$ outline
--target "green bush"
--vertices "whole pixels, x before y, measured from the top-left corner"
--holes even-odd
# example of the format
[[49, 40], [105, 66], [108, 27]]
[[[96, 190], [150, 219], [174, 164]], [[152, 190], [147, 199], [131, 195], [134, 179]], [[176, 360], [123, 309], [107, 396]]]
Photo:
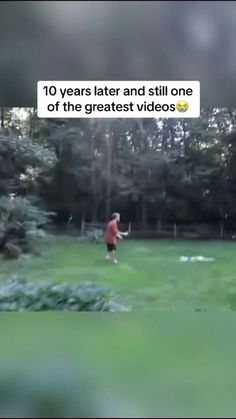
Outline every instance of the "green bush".
[[8, 259], [16, 259], [20, 256], [22, 252], [21, 253], [21, 248], [13, 243], [7, 242], [4, 248], [4, 256]]
[[74, 286], [72, 285], [55, 283], [51, 281], [34, 281], [30, 282], [16, 277], [0, 286], [0, 311], [126, 311], [129, 309], [121, 305], [114, 299], [109, 289], [95, 285], [89, 282]]
[[12, 257], [12, 253], [17, 254], [10, 251], [14, 248], [20, 249], [18, 256], [22, 252], [31, 252], [36, 253], [41, 248], [41, 244], [45, 242], [46, 236], [44, 229], [50, 221], [50, 217], [53, 213], [48, 213], [39, 207], [30, 199], [22, 197], [5, 197], [0, 197], [0, 249], [6, 256]]

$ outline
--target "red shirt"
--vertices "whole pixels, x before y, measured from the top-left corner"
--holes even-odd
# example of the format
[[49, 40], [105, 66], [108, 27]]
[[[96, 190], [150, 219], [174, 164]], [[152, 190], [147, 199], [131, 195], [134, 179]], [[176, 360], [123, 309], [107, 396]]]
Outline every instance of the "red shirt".
[[117, 242], [117, 236], [119, 231], [118, 228], [117, 224], [117, 220], [113, 220], [109, 222], [107, 228], [105, 235], [105, 240], [107, 244], [116, 244]]

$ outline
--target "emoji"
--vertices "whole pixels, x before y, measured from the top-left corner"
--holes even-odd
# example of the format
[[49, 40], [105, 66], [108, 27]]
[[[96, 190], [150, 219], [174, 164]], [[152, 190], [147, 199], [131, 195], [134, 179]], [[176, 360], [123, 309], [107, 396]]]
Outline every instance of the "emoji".
[[187, 101], [183, 100], [179, 100], [176, 104], [176, 107], [178, 111], [182, 113], [187, 111], [189, 109], [189, 105]]

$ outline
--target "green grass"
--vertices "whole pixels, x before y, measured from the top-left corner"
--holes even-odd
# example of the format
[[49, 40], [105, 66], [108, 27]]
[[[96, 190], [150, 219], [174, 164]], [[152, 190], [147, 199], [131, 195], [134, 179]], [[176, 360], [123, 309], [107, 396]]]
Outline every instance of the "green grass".
[[[15, 261], [1, 261], [0, 281], [6, 279], [17, 273], [31, 279], [49, 279], [76, 284], [82, 281], [92, 281], [99, 284], [110, 286], [123, 302], [131, 304], [134, 310], [182, 311], [205, 310], [221, 311], [230, 310], [236, 307], [236, 245], [232, 242], [167, 241], [147, 240], [138, 241], [128, 240], [119, 244], [118, 254], [119, 264], [113, 265], [105, 260], [105, 248], [103, 244], [94, 244], [82, 242], [75, 238], [62, 236], [55, 238], [50, 244], [48, 251], [41, 257], [28, 257]], [[214, 262], [181, 263], [179, 260], [180, 256], [195, 256], [198, 255], [215, 258]]]
[[[218, 313], [233, 303], [236, 285], [236, 267], [235, 244], [230, 242], [124, 241], [119, 246], [119, 265], [115, 266], [104, 261], [104, 246], [80, 242], [76, 239], [61, 237], [53, 241], [44, 256], [36, 258], [24, 258], [18, 261], [1, 261], [1, 281], [16, 273], [20, 273], [30, 278], [41, 279], [47, 278], [74, 283], [87, 280], [109, 285], [123, 299], [127, 299], [137, 311], [144, 309], [166, 311], [175, 310], [183, 313], [79, 313], [0, 313], [1, 340], [0, 351], [0, 372], [18, 366], [25, 370], [29, 367], [36, 371], [43, 365], [58, 363], [62, 366], [68, 364], [75, 368], [84, 368], [88, 373], [88, 379], [85, 383], [78, 373], [77, 380], [87, 392], [86, 402], [90, 402], [91, 390], [95, 391], [99, 400], [105, 406], [106, 416], [135, 417], [235, 417], [236, 404], [235, 399], [236, 374], [235, 359], [236, 344], [235, 323], [235, 313]], [[214, 263], [179, 263], [179, 256], [198, 255], [217, 258]], [[192, 313], [197, 308], [204, 308], [212, 313]], [[24, 374], [18, 385], [25, 387]], [[10, 399], [9, 404], [14, 405], [18, 402]], [[97, 415], [103, 417], [98, 405]]]
[[[67, 365], [77, 368], [84, 367], [89, 374], [87, 382], [78, 373], [77, 380], [87, 393], [86, 403], [91, 396], [91, 391], [95, 390], [100, 400], [106, 405], [107, 413], [106, 417], [147, 417], [219, 417], [235, 417], [236, 402], [235, 397], [236, 376], [235, 355], [236, 346], [235, 317], [234, 313], [212, 314], [191, 313], [187, 316], [180, 313], [153, 314], [115, 313], [111, 314], [105, 313], [96, 314], [92, 313], [29, 313], [7, 314], [3, 313], [0, 317], [1, 337], [0, 353], [1, 367], [4, 366], [3, 371], [17, 366], [25, 369], [30, 366], [37, 371], [41, 364], [49, 365], [54, 362], [62, 366]], [[98, 407], [97, 413], [98, 417], [104, 417]], [[25, 386], [23, 376], [20, 385]], [[8, 402], [14, 404], [14, 399]]]

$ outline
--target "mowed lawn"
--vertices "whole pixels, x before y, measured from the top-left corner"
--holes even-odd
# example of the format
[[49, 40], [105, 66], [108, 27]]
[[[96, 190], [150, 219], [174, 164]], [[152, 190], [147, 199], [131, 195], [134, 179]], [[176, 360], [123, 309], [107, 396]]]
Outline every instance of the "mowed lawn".
[[[87, 242], [81, 242], [79, 239], [65, 236], [61, 236], [53, 239], [47, 249], [41, 257], [26, 256], [16, 261], [9, 261], [1, 260], [0, 281], [10, 278], [13, 274], [18, 274], [28, 279], [51, 279], [59, 282], [78, 283], [85, 281], [91, 281], [97, 284], [106, 285], [110, 287], [122, 302], [132, 306], [133, 310], [184, 311], [233, 310], [236, 306], [236, 243], [232, 242], [151, 240], [125, 240], [119, 244], [118, 254], [119, 264], [114, 265], [105, 260], [105, 248], [103, 244], [94, 244]], [[180, 262], [180, 256], [200, 256], [216, 258], [214, 262]]]

